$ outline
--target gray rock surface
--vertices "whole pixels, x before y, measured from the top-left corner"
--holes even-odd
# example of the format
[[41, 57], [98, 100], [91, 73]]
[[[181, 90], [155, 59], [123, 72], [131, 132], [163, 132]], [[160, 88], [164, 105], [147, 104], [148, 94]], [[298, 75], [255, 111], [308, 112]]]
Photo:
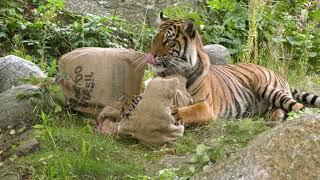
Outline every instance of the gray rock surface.
[[158, 174], [159, 170], [175, 168], [184, 169], [188, 169], [190, 165], [190, 163], [189, 162], [193, 155], [191, 154], [187, 154], [189, 155], [181, 156], [171, 155], [167, 155], [164, 157], [159, 161], [155, 163], [156, 162], [152, 162], [146, 165], [148, 166], [144, 167], [146, 168], [146, 172], [148, 176], [153, 176], [157, 174]]
[[268, 179], [320, 179], [320, 115], [306, 114], [299, 118], [280, 125], [260, 135], [241, 151], [230, 157], [222, 160], [216, 164], [212, 165], [205, 171], [197, 175], [194, 179], [213, 179], [217, 180], [234, 179], [253, 180], [257, 179], [261, 180]]
[[[29, 96], [40, 91], [38, 86], [30, 85], [19, 85], [21, 86], [14, 87], [4, 92], [0, 93], [0, 129], [6, 128], [10, 126], [14, 125], [18, 123], [25, 122], [27, 125], [30, 121], [34, 121], [36, 117], [36, 113], [35, 104], [32, 103]], [[18, 98], [17, 96], [26, 96], [24, 97]]]
[[21, 180], [22, 178], [17, 174], [7, 174], [3, 176], [0, 176], [0, 180]]
[[35, 139], [29, 139], [27, 140], [18, 146], [16, 154], [20, 156], [24, 156], [34, 152], [38, 150], [40, 146], [39, 147], [39, 142]]
[[67, 0], [65, 5], [67, 9], [68, 10], [75, 13], [82, 14], [87, 13], [97, 15], [102, 15], [106, 16], [110, 15], [110, 11], [106, 10], [107, 9], [103, 6], [97, 3], [97, 1], [93, 0]]
[[126, 19], [132, 20], [138, 23], [142, 22], [145, 20], [148, 25], [156, 25], [155, 21], [159, 16], [160, 11], [163, 11], [164, 8], [168, 6], [172, 6], [178, 3], [182, 4], [186, 4], [191, 6], [195, 9], [202, 10], [201, 1], [197, 0], [163, 0], [162, 1], [156, 0], [147, 0], [149, 1], [143, 0], [66, 0], [66, 7], [69, 11], [82, 14], [86, 13], [98, 15], [116, 15]]
[[[16, 153], [18, 154], [16, 155], [20, 155], [16, 150], [16, 149], [11, 147], [15, 146], [19, 146], [25, 142], [29, 141], [31, 136], [32, 132], [30, 128], [23, 131], [22, 132], [18, 130], [20, 127], [24, 125], [22, 122], [21, 124], [17, 124], [13, 126], [10, 126], [11, 131], [13, 129], [17, 130], [17, 133], [13, 135], [9, 133], [9, 128], [6, 130], [2, 130], [0, 134], [0, 147], [1, 151], [0, 158], [0, 162], [5, 162], [10, 157]], [[0, 175], [4, 173], [1, 170], [1, 165], [0, 167]], [[23, 151], [26, 152], [27, 154], [27, 151]], [[32, 152], [31, 150], [30, 153]]]
[[41, 69], [31, 62], [18, 57], [13, 55], [9, 55], [0, 59], [0, 93], [9, 89], [14, 86], [17, 86], [23, 84], [23, 82], [21, 82], [21, 79], [29, 78], [33, 76], [36, 77], [41, 77], [43, 78], [47, 76], [40, 70]]
[[212, 44], [204, 46], [204, 48], [206, 51], [210, 59], [211, 64], [227, 64], [230, 60], [231, 59], [230, 54], [227, 48], [221, 45], [217, 44]]

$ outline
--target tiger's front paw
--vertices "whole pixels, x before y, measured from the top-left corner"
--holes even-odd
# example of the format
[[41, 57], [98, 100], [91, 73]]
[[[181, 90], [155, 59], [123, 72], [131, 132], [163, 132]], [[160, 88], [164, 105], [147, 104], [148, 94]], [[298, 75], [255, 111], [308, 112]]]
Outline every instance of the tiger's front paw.
[[171, 114], [175, 120], [175, 125], [184, 125], [184, 121], [181, 115], [181, 112], [178, 110], [181, 109], [175, 106], [174, 106], [172, 107], [171, 108]]

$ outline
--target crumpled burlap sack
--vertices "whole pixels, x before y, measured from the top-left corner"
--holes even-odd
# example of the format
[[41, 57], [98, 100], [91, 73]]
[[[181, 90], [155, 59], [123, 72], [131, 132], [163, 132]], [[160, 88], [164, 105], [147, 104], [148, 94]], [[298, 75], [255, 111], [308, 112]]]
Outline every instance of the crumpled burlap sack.
[[176, 123], [171, 114], [171, 107], [174, 106], [183, 107], [192, 104], [192, 98], [186, 90], [186, 79], [179, 76], [172, 76], [165, 78], [157, 77], [152, 79], [148, 84], [142, 96], [142, 99], [136, 107], [136, 109], [130, 114], [129, 118], [123, 118], [116, 122], [111, 121], [110, 119], [115, 117], [118, 111], [110, 107], [106, 107], [99, 116], [98, 131], [108, 134], [116, 134], [122, 136], [130, 136], [133, 138], [137, 139], [142, 143], [148, 145], [161, 145], [167, 143], [172, 143], [184, 134], [184, 126]]
[[121, 103], [121, 99], [141, 93], [141, 85], [143, 78], [144, 72], [146, 65], [140, 61], [143, 61], [143, 54], [137, 52], [129, 49], [111, 48], [90, 48], [82, 48], [76, 49], [66, 54], [60, 58], [58, 66], [59, 68], [59, 84], [67, 100], [66, 104], [68, 104], [73, 110], [94, 114], [98, 114], [104, 106], [119, 107]]

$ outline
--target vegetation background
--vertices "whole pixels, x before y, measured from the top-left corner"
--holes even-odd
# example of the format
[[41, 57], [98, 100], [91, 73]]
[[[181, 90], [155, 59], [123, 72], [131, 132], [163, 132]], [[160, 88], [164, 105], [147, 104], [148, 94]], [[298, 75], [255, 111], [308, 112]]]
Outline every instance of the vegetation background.
[[[269, 128], [259, 118], [247, 119], [239, 121], [222, 121], [215, 125], [189, 130], [175, 147], [148, 149], [131, 140], [121, 140], [115, 137], [105, 137], [95, 134], [88, 124], [88, 116], [75, 114], [56, 105], [55, 112], [41, 112], [37, 123], [34, 127], [34, 135], [41, 141], [41, 151], [23, 158], [11, 157], [10, 161], [0, 165], [4, 167], [2, 172], [14, 171], [29, 176], [40, 179], [53, 178], [74, 178], [125, 177], [129, 179], [147, 179], [146, 168], [151, 162], [156, 162], [165, 155], [170, 154], [182, 155], [191, 154], [190, 165], [184, 170], [172, 168], [163, 170], [153, 178], [163, 179], [175, 177], [187, 177], [244, 146], [254, 137]], [[228, 48], [232, 56], [233, 62], [250, 62], [270, 67], [288, 79], [290, 83], [299, 87], [307, 88], [301, 81], [307, 77], [314, 83], [320, 84], [320, 22], [320, 2], [316, 0], [207, 0], [198, 2], [201, 8], [196, 9], [185, 3], [177, 3], [164, 9], [165, 16], [179, 18], [194, 18], [205, 44], [221, 44]], [[58, 57], [78, 47], [117, 47], [132, 48], [138, 51], [146, 52], [156, 28], [145, 24], [142, 16], [140, 21], [130, 21], [114, 15], [106, 16], [73, 13], [65, 10], [65, 0], [2, 0], [0, 6], [0, 56], [13, 54], [38, 64], [40, 68], [50, 76], [56, 76]], [[145, 78], [149, 77], [153, 74], [148, 71]]]

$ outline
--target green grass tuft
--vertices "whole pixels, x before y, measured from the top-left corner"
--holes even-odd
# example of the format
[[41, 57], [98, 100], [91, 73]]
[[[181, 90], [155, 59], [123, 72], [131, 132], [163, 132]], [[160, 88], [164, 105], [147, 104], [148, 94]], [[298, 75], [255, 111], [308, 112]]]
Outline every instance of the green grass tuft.
[[[130, 147], [127, 143], [119, 141], [115, 138], [108, 136], [103, 136], [89, 131], [85, 128], [65, 128], [51, 127], [47, 130], [43, 129], [35, 131], [35, 135], [41, 143], [41, 151], [21, 159], [20, 162], [33, 169], [33, 177], [44, 175], [51, 178], [80, 177], [100, 177], [117, 176], [122, 177], [128, 175], [135, 175], [144, 174], [143, 165], [145, 160], [140, 149]], [[48, 130], [52, 135], [53, 139], [49, 136]]]

